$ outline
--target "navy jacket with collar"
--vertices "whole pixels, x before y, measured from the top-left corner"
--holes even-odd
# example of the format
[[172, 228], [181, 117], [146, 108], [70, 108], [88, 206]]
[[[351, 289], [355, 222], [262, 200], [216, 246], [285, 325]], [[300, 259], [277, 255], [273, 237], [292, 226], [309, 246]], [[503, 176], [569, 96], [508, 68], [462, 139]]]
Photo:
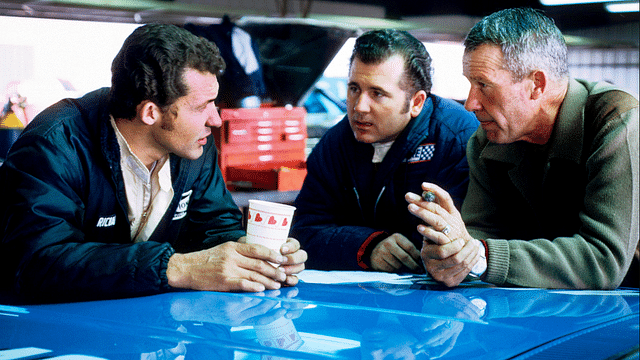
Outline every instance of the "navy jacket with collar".
[[165, 215], [148, 241], [134, 244], [131, 240], [118, 143], [109, 121], [107, 102], [109, 89], [105, 88], [90, 93], [79, 99], [66, 99], [45, 110], [30, 123], [13, 146], [5, 162], [0, 169], [0, 187], [3, 193], [0, 203], [0, 260], [3, 264], [1, 278], [7, 280], [9, 288], [28, 301], [51, 301], [65, 299], [111, 298], [145, 295], [169, 290], [166, 275], [167, 260], [175, 251], [184, 252], [203, 249], [228, 241], [234, 241], [243, 235], [240, 212], [225, 187], [217, 162], [217, 150], [211, 136], [198, 160], [188, 160], [171, 155], [171, 169], [174, 197]]
[[368, 268], [367, 254], [385, 237], [394, 233], [400, 233], [410, 239], [420, 250], [423, 238], [417, 232], [418, 219], [409, 213], [404, 196], [408, 191], [421, 194], [421, 182], [434, 182], [450, 193], [459, 208], [463, 202], [468, 184], [468, 166], [465, 153], [467, 141], [478, 127], [479, 123], [473, 114], [454, 101], [430, 95], [419, 116], [411, 120], [405, 129], [395, 141], [382, 162], [376, 167], [372, 164], [373, 146], [356, 141], [346, 117], [327, 132], [309, 155], [307, 166], [308, 172], [295, 204], [297, 208], [292, 226], [291, 235], [299, 240], [309, 256], [305, 267], [315, 269], [339, 269], [360, 270]]

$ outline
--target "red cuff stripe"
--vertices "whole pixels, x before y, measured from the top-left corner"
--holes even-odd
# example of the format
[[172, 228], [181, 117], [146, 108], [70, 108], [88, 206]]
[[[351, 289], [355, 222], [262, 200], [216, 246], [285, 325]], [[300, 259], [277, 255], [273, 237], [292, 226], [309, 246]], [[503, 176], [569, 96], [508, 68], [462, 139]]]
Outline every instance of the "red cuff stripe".
[[485, 259], [488, 259], [488, 248], [487, 244], [485, 240], [480, 239], [480, 240], [482, 243], [484, 247], [485, 251]]
[[364, 252], [365, 254], [366, 249], [371, 242], [379, 236], [386, 233], [383, 231], [378, 231], [371, 234], [360, 247], [357, 253], [357, 262], [360, 267], [366, 270], [370, 267], [364, 262], [363, 258]]

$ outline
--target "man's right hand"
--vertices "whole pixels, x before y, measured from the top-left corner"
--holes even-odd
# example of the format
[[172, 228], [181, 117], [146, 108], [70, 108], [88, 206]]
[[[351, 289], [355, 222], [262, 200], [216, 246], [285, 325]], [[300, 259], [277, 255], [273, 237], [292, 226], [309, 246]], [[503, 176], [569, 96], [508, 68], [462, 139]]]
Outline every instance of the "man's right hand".
[[388, 237], [378, 244], [373, 250], [371, 256], [371, 266], [373, 270], [388, 272], [397, 272], [401, 270], [403, 266], [415, 272], [423, 272], [420, 252], [408, 238], [398, 233], [395, 233]]
[[223, 291], [229, 292], [234, 291], [258, 292], [266, 290], [275, 290], [280, 288], [282, 283], [286, 281], [286, 275], [282, 269], [274, 267], [269, 263], [284, 264], [287, 260], [284, 256], [263, 246], [233, 242], [228, 242], [205, 250], [183, 254], [176, 253], [168, 260], [167, 275], [169, 285], [175, 288], [198, 290]]

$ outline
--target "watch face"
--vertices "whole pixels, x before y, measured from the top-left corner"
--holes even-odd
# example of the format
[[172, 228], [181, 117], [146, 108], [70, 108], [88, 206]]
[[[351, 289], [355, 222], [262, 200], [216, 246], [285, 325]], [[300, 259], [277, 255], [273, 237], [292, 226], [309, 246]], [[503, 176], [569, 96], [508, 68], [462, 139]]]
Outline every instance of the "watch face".
[[487, 267], [486, 260], [483, 256], [471, 270], [470, 275], [472, 275], [476, 277], [479, 277], [483, 275], [486, 270]]

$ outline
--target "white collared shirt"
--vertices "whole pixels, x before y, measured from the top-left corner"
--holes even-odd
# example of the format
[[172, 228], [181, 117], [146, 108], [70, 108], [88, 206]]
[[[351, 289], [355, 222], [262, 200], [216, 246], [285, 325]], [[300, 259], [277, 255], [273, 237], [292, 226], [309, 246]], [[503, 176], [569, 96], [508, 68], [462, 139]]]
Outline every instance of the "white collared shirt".
[[121, 165], [127, 200], [131, 239], [135, 242], [142, 242], [148, 240], [164, 215], [170, 204], [174, 194], [172, 187], [169, 154], [156, 162], [150, 171], [131, 150], [126, 140], [120, 132], [112, 116], [111, 123], [117, 138], [121, 154]]

